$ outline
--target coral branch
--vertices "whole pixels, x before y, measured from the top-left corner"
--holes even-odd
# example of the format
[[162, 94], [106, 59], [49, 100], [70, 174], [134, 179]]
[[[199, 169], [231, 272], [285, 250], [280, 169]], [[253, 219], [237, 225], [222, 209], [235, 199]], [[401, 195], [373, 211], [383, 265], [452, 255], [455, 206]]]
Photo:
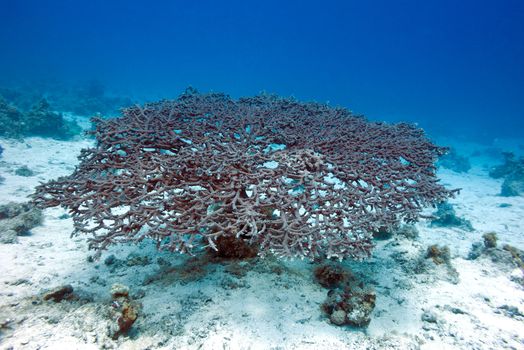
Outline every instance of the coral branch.
[[188, 253], [207, 246], [214, 248], [219, 237], [234, 237], [258, 246], [261, 254], [271, 252], [280, 256], [304, 256], [310, 258], [320, 255], [357, 258], [368, 255], [372, 247], [371, 237], [374, 231], [396, 225], [402, 220], [409, 222], [417, 220], [423, 207], [443, 201], [455, 193], [441, 186], [436, 178], [434, 163], [446, 151], [425, 138], [423, 131], [411, 125], [373, 123], [344, 109], [264, 95], [234, 101], [224, 94], [204, 94], [188, 91], [177, 99], [128, 108], [119, 119], [95, 119], [97, 147], [81, 151], [79, 166], [72, 175], [39, 186], [32, 200], [40, 207], [63, 205], [73, 214], [75, 233], [91, 233], [90, 247], [99, 250], [117, 242], [136, 242], [148, 237], [157, 240], [159, 248]]

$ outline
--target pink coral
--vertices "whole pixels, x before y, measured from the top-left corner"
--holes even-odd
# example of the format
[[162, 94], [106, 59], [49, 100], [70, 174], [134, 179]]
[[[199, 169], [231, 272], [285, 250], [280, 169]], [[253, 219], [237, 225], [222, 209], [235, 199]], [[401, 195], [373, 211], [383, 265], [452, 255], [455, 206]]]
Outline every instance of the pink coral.
[[304, 256], [310, 258], [320, 255], [360, 258], [368, 255], [372, 247], [372, 231], [397, 225], [401, 220], [416, 221], [423, 207], [445, 200], [454, 194], [438, 183], [433, 162], [446, 151], [427, 140], [422, 130], [407, 124], [388, 125], [369, 121], [344, 109], [264, 95], [234, 101], [224, 94], [204, 94], [188, 91], [177, 99], [127, 108], [119, 119], [95, 119], [97, 147], [81, 151], [80, 164], [73, 174], [39, 186], [32, 199], [39, 207], [64, 206], [73, 214], [75, 233], [91, 233], [90, 247], [99, 251], [114, 243], [154, 239], [160, 248], [187, 253], [206, 246], [213, 248], [218, 237], [236, 237], [257, 246], [261, 255], [270, 252], [279, 256]]

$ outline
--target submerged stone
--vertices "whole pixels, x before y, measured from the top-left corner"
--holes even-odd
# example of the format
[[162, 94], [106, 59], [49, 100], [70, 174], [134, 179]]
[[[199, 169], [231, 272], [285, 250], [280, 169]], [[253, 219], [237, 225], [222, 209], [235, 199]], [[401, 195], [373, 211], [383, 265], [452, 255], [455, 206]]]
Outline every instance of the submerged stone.
[[50, 291], [45, 293], [42, 298], [46, 301], [51, 300], [55, 301], [53, 302], [58, 302], [71, 296], [73, 292], [73, 288], [71, 285], [67, 284], [67, 285], [60, 286], [55, 288]]

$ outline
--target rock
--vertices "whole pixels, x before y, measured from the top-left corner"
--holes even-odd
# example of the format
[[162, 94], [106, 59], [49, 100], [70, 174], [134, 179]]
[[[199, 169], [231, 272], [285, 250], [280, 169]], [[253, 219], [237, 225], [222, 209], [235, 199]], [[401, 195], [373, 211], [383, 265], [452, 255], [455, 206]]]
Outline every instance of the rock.
[[374, 300], [372, 304], [363, 302], [356, 305], [347, 315], [347, 322], [352, 325], [360, 327], [365, 326], [369, 324], [371, 320], [371, 313], [375, 305]]
[[473, 243], [470, 251], [467, 258], [469, 260], [474, 260], [480, 257], [484, 251], [484, 245], [480, 242], [477, 242]]
[[112, 255], [107, 256], [105, 260], [104, 259], [104, 264], [108, 266], [113, 264], [114, 263], [116, 258], [115, 259], [115, 255], [111, 254]]
[[23, 235], [29, 232], [29, 230], [41, 224], [42, 220], [42, 211], [27, 203], [11, 203], [4, 205], [0, 205], [0, 225], [1, 229], [0, 234], [0, 243], [15, 243], [18, 241], [17, 236]]
[[431, 227], [457, 227], [468, 231], [472, 231], [474, 230], [469, 220], [464, 219], [457, 216], [453, 207], [450, 203], [446, 202], [442, 202], [437, 207], [437, 211], [432, 215], [435, 217], [431, 222]]
[[4, 230], [0, 231], [0, 243], [5, 244], [11, 244], [18, 243], [18, 236], [17, 232], [11, 229], [6, 229], [8, 230]]
[[466, 314], [466, 312], [459, 308], [455, 307], [451, 307], [450, 310], [452, 313], [457, 314]]
[[511, 175], [506, 178], [503, 183], [501, 187], [501, 191], [500, 195], [505, 197], [518, 196], [524, 192], [524, 177], [521, 173], [517, 175]]
[[161, 257], [160, 256], [157, 260], [157, 264], [161, 266], [171, 266], [171, 263], [165, 259]]
[[343, 284], [347, 282], [352, 276], [350, 272], [339, 264], [333, 264], [329, 263], [318, 266], [314, 269], [314, 276], [317, 282], [321, 285], [326, 288], [333, 288], [338, 287]]
[[255, 244], [251, 244], [246, 240], [242, 238], [237, 238], [234, 236], [220, 236], [215, 240], [216, 250], [211, 247], [209, 247], [207, 251], [212, 258], [216, 260], [246, 260], [251, 259], [256, 257], [258, 253], [258, 248]]
[[445, 246], [439, 246], [435, 244], [428, 247], [427, 250], [426, 254], [426, 258], [431, 258], [435, 264], [439, 265], [445, 263], [445, 264], [449, 264], [450, 260], [450, 252], [449, 247]]
[[469, 160], [467, 157], [460, 155], [453, 149], [451, 149], [448, 154], [446, 154], [438, 160], [438, 165], [445, 168], [452, 170], [459, 173], [467, 172], [471, 169], [471, 165]]
[[346, 322], [346, 312], [342, 310], [337, 310], [333, 312], [330, 317], [330, 321], [334, 324], [340, 326], [344, 325]]
[[524, 251], [521, 250], [515, 247], [508, 244], [503, 245], [503, 250], [509, 252], [509, 255], [510, 254], [514, 264], [524, 270]]
[[20, 167], [15, 170], [15, 174], [19, 176], [26, 177], [30, 177], [35, 175], [35, 172], [30, 169], [26, 166], [21, 166], [23, 167]]
[[414, 239], [418, 238], [419, 234], [418, 230], [415, 225], [405, 224], [400, 226], [396, 232], [396, 234], [404, 237], [408, 239]]
[[98, 275], [90, 277], [89, 281], [92, 283], [95, 283], [102, 286], [106, 286], [107, 284], [106, 280], [101, 277], [99, 276], [101, 275]]
[[503, 178], [518, 170], [520, 167], [519, 161], [512, 152], [504, 152], [502, 154], [504, 158], [504, 163], [500, 165], [493, 167], [489, 172], [489, 176], [496, 179]]
[[138, 317], [139, 311], [141, 305], [133, 300], [129, 297], [129, 289], [127, 286], [120, 284], [113, 284], [110, 291], [113, 299], [111, 306], [111, 316], [114, 321], [116, 318], [116, 323], [112, 323], [109, 328], [109, 334], [114, 341], [121, 335], [126, 334], [130, 329]]
[[144, 290], [143, 289], [139, 289], [135, 291], [131, 296], [132, 299], [142, 299], [146, 294]]
[[18, 280], [12, 281], [7, 284], [12, 285], [20, 285], [24, 284], [31, 285], [32, 283], [31, 281], [25, 278], [19, 278]]
[[13, 322], [14, 324], [14, 319], [6, 318], [7, 319], [0, 320], [0, 330], [4, 329], [8, 329], [11, 328], [12, 324]]
[[391, 238], [392, 238], [393, 234], [392, 230], [390, 230], [386, 228], [380, 228], [380, 229], [373, 231], [373, 238], [377, 240], [387, 240]]
[[498, 308], [498, 309], [502, 310], [506, 315], [512, 318], [519, 317], [524, 317], [524, 315], [516, 306], [504, 305], [503, 305]]
[[321, 306], [323, 311], [327, 313], [332, 323], [336, 325], [350, 325], [358, 327], [362, 327], [366, 326], [370, 323], [372, 312], [375, 306], [376, 296], [375, 292], [369, 289], [365, 289], [361, 283], [354, 281], [349, 283], [343, 288], [332, 289], [328, 292], [328, 296], [326, 300]]
[[495, 248], [497, 245], [497, 236], [495, 232], [488, 232], [483, 235], [484, 243], [485, 247], [489, 249], [490, 248]]
[[510, 245], [506, 244], [501, 247], [491, 248], [485, 248], [482, 255], [488, 258], [500, 268], [503, 272], [510, 274], [515, 274], [511, 280], [517, 281], [519, 280], [519, 276], [518, 272], [514, 272], [515, 268], [517, 268], [524, 272], [524, 251]]
[[116, 299], [121, 297], [128, 298], [129, 294], [129, 287], [122, 284], [116, 283], [111, 286], [111, 290], [110, 291], [113, 299]]
[[501, 188], [500, 196], [517, 196], [524, 192], [524, 157], [516, 158], [514, 154], [507, 151], [504, 155], [504, 164], [498, 166], [492, 169], [489, 174], [491, 177], [498, 178], [505, 178]]
[[73, 292], [73, 288], [72, 286], [68, 284], [69, 285], [58, 286], [60, 287], [55, 288], [48, 292], [44, 293], [42, 299], [46, 301], [51, 300], [55, 302], [59, 302], [64, 299], [67, 298], [71, 297]]
[[120, 317], [118, 317], [117, 322], [119, 328], [117, 332], [113, 335], [113, 339], [119, 338], [117, 337], [122, 334], [126, 334], [136, 320], [138, 316], [138, 311], [131, 303], [125, 302], [122, 307], [122, 312]]
[[151, 263], [151, 259], [148, 255], [141, 256], [135, 253], [130, 253], [132, 254], [129, 254], [126, 260], [126, 265], [130, 267], [133, 266], [145, 266]]
[[419, 283], [430, 283], [430, 281], [445, 280], [453, 284], [458, 284], [460, 280], [458, 272], [454, 267], [450, 259], [449, 249], [445, 246], [432, 245], [428, 247], [426, 251], [421, 254], [419, 258], [410, 263], [406, 264], [402, 266], [403, 270], [409, 273], [415, 273], [415, 275], [421, 275], [417, 278]]
[[522, 269], [518, 268], [512, 271], [510, 275], [510, 280], [521, 285], [524, 285], [524, 272]]
[[402, 224], [401, 226], [395, 227], [389, 229], [383, 228], [373, 231], [373, 238], [377, 240], [387, 240], [393, 237], [397, 237], [398, 236], [403, 237], [407, 239], [415, 239], [419, 236], [419, 232], [415, 226], [411, 224]]
[[429, 311], [425, 311], [421, 316], [421, 320], [425, 322], [432, 323], [437, 323], [437, 317], [433, 312]]

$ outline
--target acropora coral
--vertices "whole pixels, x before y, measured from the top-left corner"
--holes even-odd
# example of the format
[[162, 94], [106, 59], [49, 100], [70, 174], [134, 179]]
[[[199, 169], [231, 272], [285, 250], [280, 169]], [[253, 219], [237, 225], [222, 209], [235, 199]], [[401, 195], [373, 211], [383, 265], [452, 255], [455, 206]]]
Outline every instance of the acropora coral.
[[344, 109], [316, 103], [306, 103], [270, 95], [263, 95], [235, 100], [221, 93], [203, 94], [189, 89], [177, 99], [126, 108], [120, 118], [94, 119], [96, 146], [81, 152], [79, 165], [71, 175], [38, 186], [32, 200], [41, 208], [61, 205], [69, 209], [74, 221], [75, 233], [90, 234], [90, 247], [99, 251], [118, 242], [138, 242], [147, 238], [156, 241], [160, 249], [189, 253], [208, 247], [218, 250], [217, 241], [226, 237], [242, 240], [257, 247], [260, 255], [270, 253], [278, 256], [358, 258], [368, 256], [372, 247], [372, 232], [397, 226], [402, 221], [413, 222], [420, 218], [423, 208], [444, 201], [456, 192], [441, 185], [436, 177], [434, 163], [447, 149], [435, 145], [425, 137], [423, 130], [405, 123], [391, 125], [379, 122], [371, 122]]

